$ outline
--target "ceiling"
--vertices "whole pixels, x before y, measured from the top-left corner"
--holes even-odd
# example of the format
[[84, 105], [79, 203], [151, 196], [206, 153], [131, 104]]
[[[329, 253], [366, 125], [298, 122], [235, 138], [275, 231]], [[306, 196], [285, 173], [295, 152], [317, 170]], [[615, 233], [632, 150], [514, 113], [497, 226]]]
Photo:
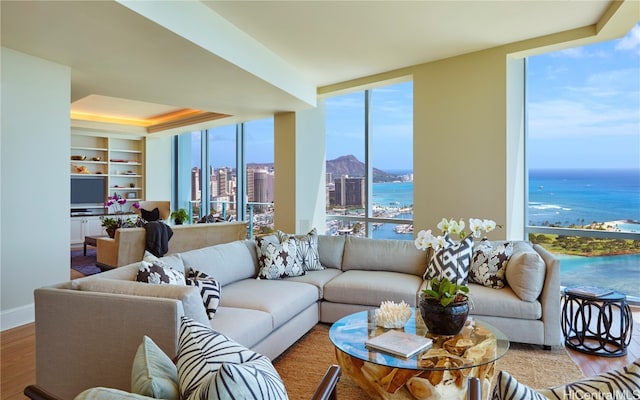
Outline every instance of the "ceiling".
[[603, 23], [613, 2], [609, 0], [577, 1], [568, 0], [546, 1], [167, 1], [160, 2], [117, 1], [2, 1], [1, 6], [2, 46], [71, 67], [71, 112], [75, 120], [103, 121], [149, 131], [149, 126], [155, 126], [157, 131], [171, 132], [204, 123], [227, 123], [313, 107], [318, 88], [397, 69], [515, 42]]

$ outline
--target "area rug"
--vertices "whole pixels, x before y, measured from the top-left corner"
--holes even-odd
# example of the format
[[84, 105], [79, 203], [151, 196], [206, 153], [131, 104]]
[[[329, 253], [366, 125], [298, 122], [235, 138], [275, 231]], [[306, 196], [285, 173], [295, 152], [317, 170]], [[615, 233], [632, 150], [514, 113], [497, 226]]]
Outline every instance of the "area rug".
[[87, 255], [85, 256], [82, 249], [78, 250], [71, 250], [71, 268], [85, 275], [90, 275], [95, 274], [101, 272], [100, 268], [96, 267], [96, 248], [87, 248]]
[[[318, 324], [283, 354], [274, 360], [273, 364], [283, 379], [291, 400], [309, 399], [329, 366], [336, 363], [334, 348], [329, 339], [328, 335], [330, 324]], [[543, 350], [541, 346], [518, 344], [512, 344], [506, 355], [497, 362], [496, 366], [497, 370], [506, 370], [521, 382], [535, 388], [539, 388], [553, 386], [579, 379], [585, 377], [578, 366], [572, 361], [564, 348], [555, 348], [551, 350]], [[361, 389], [347, 376], [343, 374], [337, 389], [339, 399], [357, 400], [371, 398]]]

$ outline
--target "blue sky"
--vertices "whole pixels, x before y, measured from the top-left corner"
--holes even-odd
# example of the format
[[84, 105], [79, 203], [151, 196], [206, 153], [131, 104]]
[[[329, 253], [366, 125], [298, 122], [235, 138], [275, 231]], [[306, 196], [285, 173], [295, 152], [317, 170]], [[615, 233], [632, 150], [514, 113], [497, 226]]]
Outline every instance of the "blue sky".
[[624, 38], [532, 57], [528, 59], [527, 69], [528, 123], [528, 168], [640, 168], [640, 24], [634, 27]]
[[[531, 57], [527, 60], [528, 168], [640, 168], [640, 23], [623, 38], [601, 43]], [[374, 167], [389, 171], [412, 170], [412, 82], [407, 82], [372, 90], [371, 105]], [[359, 92], [327, 99], [327, 159], [333, 159], [345, 154], [352, 154], [364, 161], [363, 120], [364, 116], [363, 93]], [[246, 162], [273, 162], [273, 138], [272, 119], [246, 123]], [[233, 165], [236, 157], [227, 150], [234, 148], [234, 127], [216, 128], [215, 159], [222, 161], [219, 165]]]

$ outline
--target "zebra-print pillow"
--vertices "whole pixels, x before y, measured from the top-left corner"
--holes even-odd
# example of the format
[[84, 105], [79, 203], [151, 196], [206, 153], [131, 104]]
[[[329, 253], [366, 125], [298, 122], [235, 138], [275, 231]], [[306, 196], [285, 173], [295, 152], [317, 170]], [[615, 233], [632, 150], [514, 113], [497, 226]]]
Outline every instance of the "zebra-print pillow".
[[179, 337], [177, 362], [179, 387], [182, 399], [288, 399], [282, 380], [268, 358], [250, 350], [206, 326], [198, 323], [186, 317], [182, 317]]
[[492, 400], [516, 399], [520, 400], [575, 399], [636, 399], [640, 397], [640, 358], [626, 367], [601, 374], [549, 389], [534, 390], [519, 382], [505, 371], [500, 371], [496, 378], [496, 385], [493, 392]]
[[186, 281], [186, 286], [194, 286], [199, 288], [209, 320], [213, 319], [217, 310], [220, 301], [221, 291], [220, 285], [218, 281], [204, 273], [203, 272], [194, 270], [190, 267]]
[[552, 388], [539, 390], [540, 393], [550, 399], [636, 399], [640, 398], [640, 358], [632, 363], [620, 369], [611, 371], [598, 375], [579, 380], [575, 382]]
[[529, 387], [519, 382], [513, 377], [505, 371], [500, 371], [496, 377], [496, 384], [493, 391], [492, 400], [505, 400], [509, 399], [528, 400], [546, 400], [548, 399]]

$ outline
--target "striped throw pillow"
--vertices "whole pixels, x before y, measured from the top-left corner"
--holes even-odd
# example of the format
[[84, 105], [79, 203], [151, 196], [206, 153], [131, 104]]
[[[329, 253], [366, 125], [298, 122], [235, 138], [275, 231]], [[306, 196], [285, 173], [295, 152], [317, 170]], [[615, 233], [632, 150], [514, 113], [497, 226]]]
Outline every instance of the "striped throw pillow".
[[218, 281], [204, 273], [190, 268], [186, 280], [186, 286], [194, 286], [199, 288], [209, 320], [213, 319], [219, 305], [221, 293], [221, 288]]
[[240, 399], [288, 399], [286, 391], [282, 380], [268, 358], [250, 350], [206, 326], [198, 323], [186, 317], [182, 317], [179, 336], [177, 364], [180, 394], [182, 399], [219, 399], [223, 400]]

